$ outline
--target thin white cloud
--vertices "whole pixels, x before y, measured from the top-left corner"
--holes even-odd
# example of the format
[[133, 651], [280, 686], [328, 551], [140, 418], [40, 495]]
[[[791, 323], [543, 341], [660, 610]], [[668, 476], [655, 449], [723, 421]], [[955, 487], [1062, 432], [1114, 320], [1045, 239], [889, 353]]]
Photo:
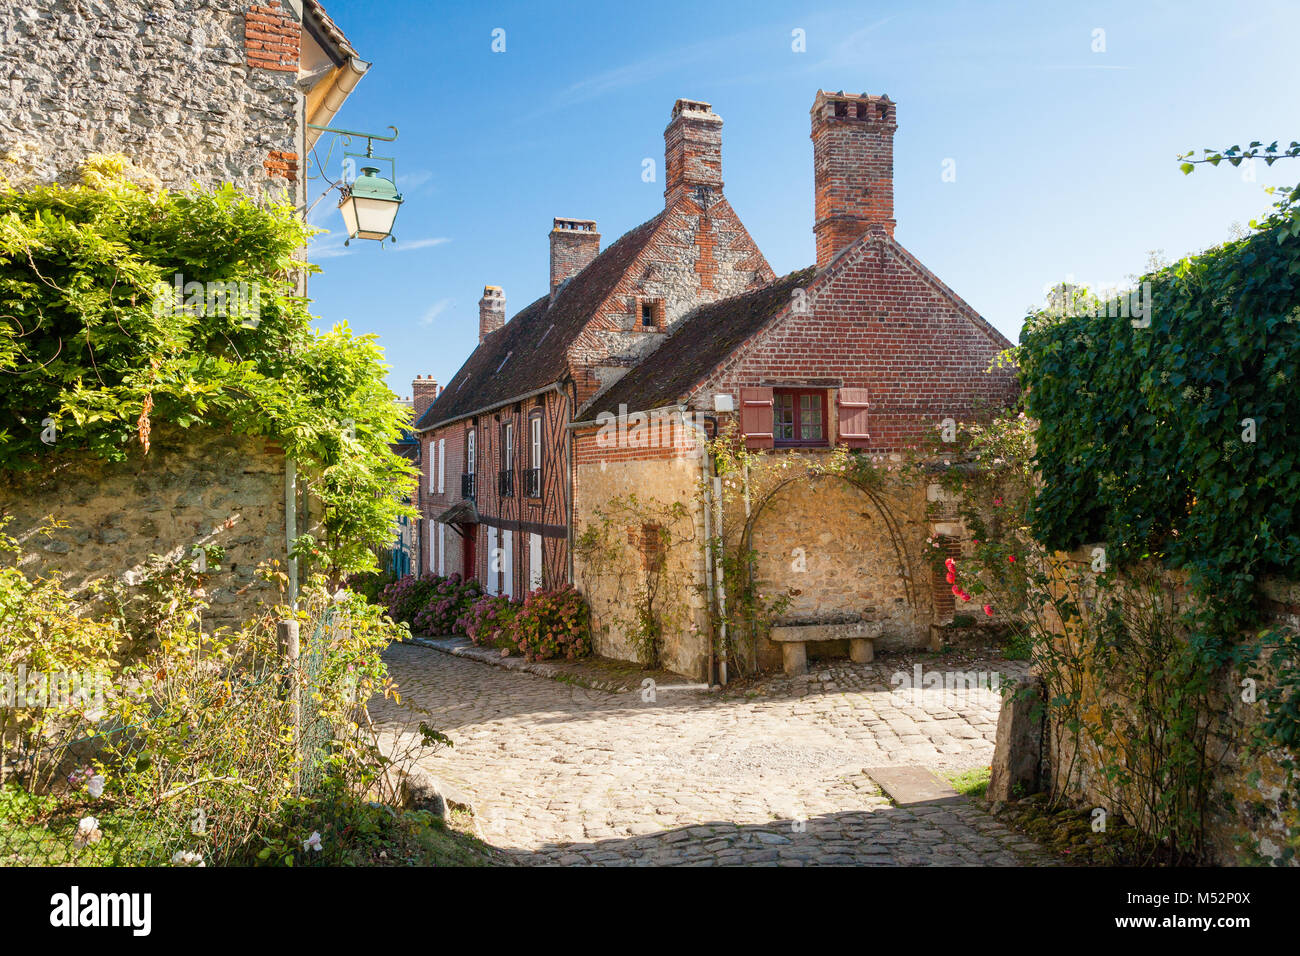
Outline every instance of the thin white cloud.
[[436, 301], [429, 307], [421, 317], [419, 321], [421, 325], [430, 325], [442, 314], [454, 305], [454, 300], [449, 298], [445, 298]]
[[432, 171], [426, 170], [415, 170], [417, 171], [401, 174], [398, 184], [399, 189], [404, 192], [414, 192], [432, 180], [434, 175]]
[[395, 243], [390, 244], [386, 247], [386, 251], [394, 251], [399, 252], [410, 251], [442, 245], [451, 241], [449, 237], [432, 237], [408, 241], [404, 241], [400, 239]]

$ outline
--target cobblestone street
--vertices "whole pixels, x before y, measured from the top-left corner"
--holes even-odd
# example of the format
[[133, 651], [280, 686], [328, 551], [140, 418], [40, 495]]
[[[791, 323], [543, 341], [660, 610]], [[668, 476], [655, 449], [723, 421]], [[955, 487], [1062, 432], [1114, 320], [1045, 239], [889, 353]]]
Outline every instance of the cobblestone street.
[[[987, 767], [992, 755], [999, 695], [986, 689], [946, 694], [937, 689], [891, 693], [890, 677], [921, 662], [929, 674], [941, 661], [895, 654], [865, 665], [836, 662], [814, 666], [805, 679], [773, 678], [724, 694], [659, 685], [654, 702], [643, 701], [641, 692], [615, 694], [497, 668], [413, 645], [393, 645], [386, 656], [406, 701], [428, 711], [428, 723], [452, 737], [455, 747], [424, 758], [421, 764], [472, 802], [483, 838], [527, 864], [744, 864], [1007, 865], [1049, 862], [1046, 853], [965, 798], [930, 805], [896, 808], [863, 770], [893, 764], [949, 771]], [[411, 717], [386, 701], [371, 706], [377, 722], [391, 735]], [[1015, 674], [1024, 667], [1016, 662], [963, 661], [959, 668]]]

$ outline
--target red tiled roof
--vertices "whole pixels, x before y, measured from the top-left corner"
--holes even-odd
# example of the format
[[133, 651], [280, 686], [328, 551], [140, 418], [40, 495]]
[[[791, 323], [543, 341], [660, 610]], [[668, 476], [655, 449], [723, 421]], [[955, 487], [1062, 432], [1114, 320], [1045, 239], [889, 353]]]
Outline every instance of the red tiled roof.
[[542, 390], [564, 378], [568, 370], [567, 355], [569, 347], [617, 285], [653, 235], [661, 219], [663, 212], [632, 230], [601, 252], [590, 264], [561, 287], [552, 302], [548, 294], [531, 303], [480, 344], [415, 425], [419, 430], [504, 404]]
[[817, 271], [812, 266], [777, 279], [760, 288], [698, 307], [684, 318], [662, 344], [605, 391], [596, 396], [575, 419], [593, 421], [600, 410], [616, 412], [621, 403], [631, 411], [644, 411], [669, 406], [681, 400], [744, 342], [790, 304], [793, 289], [808, 286]]

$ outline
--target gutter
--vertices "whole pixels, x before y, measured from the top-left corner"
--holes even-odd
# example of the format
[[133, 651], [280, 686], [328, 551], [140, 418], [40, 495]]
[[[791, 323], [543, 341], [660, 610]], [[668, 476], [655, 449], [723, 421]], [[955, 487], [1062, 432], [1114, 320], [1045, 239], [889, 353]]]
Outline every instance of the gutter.
[[[641, 410], [629, 410], [627, 415], [636, 414], [652, 415], [662, 412], [673, 412], [682, 413], [688, 410], [688, 406], [680, 404], [660, 406], [656, 408]], [[602, 424], [597, 418], [583, 421], [569, 423], [566, 427], [572, 431], [580, 428], [595, 427]]]
[[[308, 118], [308, 123], [327, 127], [342, 107], [345, 101], [373, 64], [354, 56], [348, 58], [338, 67], [330, 72], [321, 83], [325, 84], [321, 100]], [[309, 125], [306, 132], [306, 146], [308, 150], [313, 148], [322, 131], [312, 129]], [[307, 95], [312, 96], [321, 86], [312, 86]]]

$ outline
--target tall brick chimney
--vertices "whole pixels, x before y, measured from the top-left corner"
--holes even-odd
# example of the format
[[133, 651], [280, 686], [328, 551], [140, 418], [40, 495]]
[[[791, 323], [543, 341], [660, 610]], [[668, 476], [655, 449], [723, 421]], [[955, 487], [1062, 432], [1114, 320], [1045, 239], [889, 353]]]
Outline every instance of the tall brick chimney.
[[553, 219], [553, 228], [550, 234], [550, 288], [552, 300], [559, 286], [566, 280], [581, 272], [599, 253], [600, 235], [593, 220], [558, 218]]
[[427, 377], [418, 374], [416, 379], [412, 383], [412, 399], [414, 414], [413, 421], [417, 421], [435, 400], [438, 393], [438, 384], [431, 374]]
[[491, 333], [503, 327], [505, 320], [505, 311], [506, 305], [504, 291], [498, 286], [486, 285], [484, 289], [483, 297], [479, 300], [480, 318], [480, 327], [479, 338], [480, 344]]
[[873, 227], [879, 227], [892, 237], [895, 228], [893, 189], [893, 141], [896, 128], [896, 105], [885, 95], [830, 93], [818, 90], [811, 112], [811, 136], [814, 148], [815, 197], [815, 232], [818, 268], [823, 268], [841, 251]]
[[671, 121], [665, 130], [665, 198], [667, 206], [672, 206], [678, 199], [695, 194], [699, 187], [706, 187], [715, 192], [720, 192], [723, 185], [721, 170], [721, 130], [723, 122], [707, 102], [678, 99], [673, 108]]

